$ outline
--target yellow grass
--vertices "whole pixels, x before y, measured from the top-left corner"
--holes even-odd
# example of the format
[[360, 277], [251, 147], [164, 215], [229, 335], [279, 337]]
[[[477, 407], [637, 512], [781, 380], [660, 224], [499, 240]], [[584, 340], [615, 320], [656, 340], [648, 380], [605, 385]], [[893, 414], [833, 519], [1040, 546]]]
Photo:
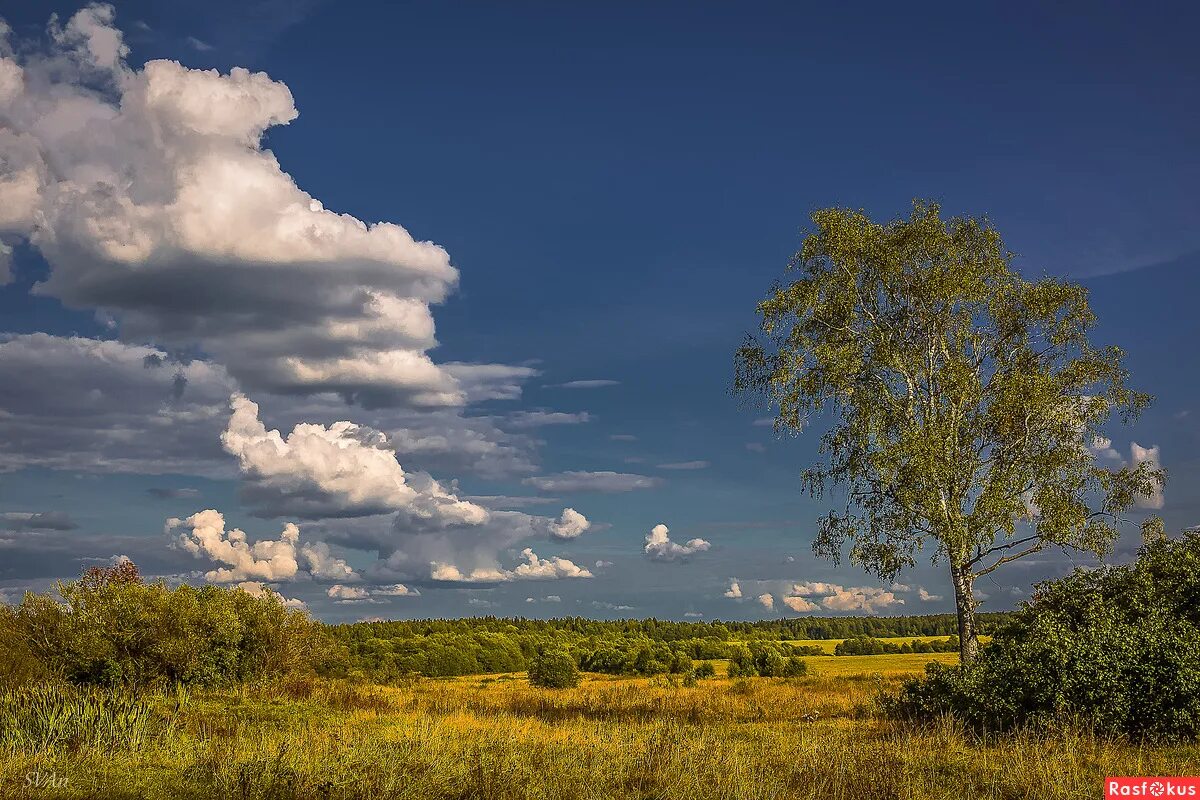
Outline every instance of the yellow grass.
[[[1021, 735], [980, 743], [949, 724], [926, 730], [902, 727], [874, 716], [875, 697], [898, 686], [900, 666], [885, 670], [887, 656], [813, 658], [820, 663], [862, 663], [871, 673], [793, 679], [708, 680], [688, 689], [659, 678], [588, 677], [576, 690], [538, 690], [518, 675], [418, 681], [396, 688], [294, 681], [253, 690], [156, 698], [152, 704], [161, 724], [141, 748], [51, 749], [33, 752], [0, 744], [0, 796], [118, 798], [331, 798], [640, 800], [682, 798], [702, 800], [862, 799], [945, 800], [1101, 797], [1101, 781], [1106, 774], [1194, 774], [1200, 762], [1200, 747], [1148, 748], [1098, 740], [1071, 730], [1043, 736]], [[24, 789], [31, 773], [67, 782], [51, 788]]]

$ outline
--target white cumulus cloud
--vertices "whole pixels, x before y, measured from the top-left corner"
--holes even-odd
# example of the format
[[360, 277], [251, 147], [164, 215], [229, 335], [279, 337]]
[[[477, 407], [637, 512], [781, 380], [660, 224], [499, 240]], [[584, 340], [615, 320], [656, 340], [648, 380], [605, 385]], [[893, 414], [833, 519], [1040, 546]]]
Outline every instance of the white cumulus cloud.
[[700, 538], [694, 538], [683, 544], [679, 544], [670, 540], [668, 526], [660, 523], [652, 528], [645, 538], [644, 553], [653, 560], [668, 561], [686, 558], [696, 553], [706, 551], [711, 547], [710, 542]]
[[270, 517], [285, 514], [311, 517], [366, 516], [403, 510], [409, 517], [434, 525], [457, 524], [478, 525], [488, 521], [489, 510], [470, 502], [458, 499], [425, 473], [406, 474], [380, 433], [344, 420], [327, 426], [304, 423], [296, 426], [285, 438], [278, 430], [267, 430], [259, 418], [258, 405], [239, 394], [231, 399], [233, 412], [221, 440], [226, 450], [237, 458], [242, 471], [250, 481], [245, 494]]
[[591, 524], [585, 516], [572, 508], [565, 508], [558, 520], [550, 524], [550, 533], [553, 538], [562, 539], [571, 539], [576, 538], [589, 529]]
[[285, 581], [294, 579], [300, 569], [295, 552], [300, 530], [295, 524], [287, 523], [278, 540], [263, 540], [250, 545], [244, 532], [236, 528], [226, 531], [224, 516], [217, 511], [210, 509], [196, 513], [184, 520], [172, 518], [167, 521], [167, 531], [175, 535], [175, 544], [196, 557], [204, 557], [224, 565], [205, 574], [206, 579], [214, 582]]
[[74, 307], [102, 309], [125, 341], [203, 350], [225, 366], [246, 389], [291, 393], [334, 392], [366, 406], [396, 405], [439, 406], [464, 404], [474, 384], [494, 382], [497, 370], [533, 371], [492, 365], [436, 365], [426, 353], [436, 342], [430, 305], [442, 302], [457, 284], [458, 274], [445, 251], [391, 222], [368, 223], [329, 209], [299, 186], [261, 141], [268, 128], [293, 122], [298, 114], [289, 87], [263, 73], [236, 67], [226, 73], [188, 68], [166, 59], [131, 66], [110, 6], [95, 5], [76, 13], [63, 27], [53, 23], [46, 48], [24, 41], [0, 54], [0, 234], [25, 239], [49, 261], [51, 273], [35, 290]]

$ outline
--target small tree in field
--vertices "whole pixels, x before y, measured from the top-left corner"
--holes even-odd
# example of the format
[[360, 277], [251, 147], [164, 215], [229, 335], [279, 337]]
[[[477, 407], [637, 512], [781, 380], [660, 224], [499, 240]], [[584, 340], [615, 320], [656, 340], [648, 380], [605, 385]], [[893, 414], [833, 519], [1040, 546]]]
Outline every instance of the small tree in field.
[[1106, 555], [1125, 512], [1140, 498], [1158, 493], [1166, 475], [1151, 461], [1110, 470], [1098, 463], [1092, 448], [1112, 414], [1128, 423], [1152, 398], [1129, 388], [1120, 348], [1093, 346], [1087, 336], [1095, 321], [1084, 287], [1050, 277], [1028, 282], [1015, 272], [999, 234], [983, 219], [942, 219], [937, 205], [916, 203], [911, 218], [880, 226], [858, 212], [827, 208], [812, 215], [816, 227], [790, 265], [798, 278], [776, 289], [758, 305], [763, 336], [749, 338], [737, 353], [734, 391], [760, 393], [778, 408], [776, 429], [799, 432], [810, 413], [832, 410], [834, 422], [821, 441], [822, 462], [805, 471], [802, 485], [815, 496], [833, 485], [846, 488], [846, 507], [821, 518], [813, 552], [838, 562], [847, 543], [851, 560], [884, 580], [893, 579], [927, 544], [948, 568], [954, 589], [962, 662], [970, 662], [978, 651], [973, 582], [1007, 563], [1051, 547]]
[[535, 657], [528, 667], [528, 678], [532, 685], [544, 688], [570, 688], [579, 684], [580, 676], [576, 663], [570, 655], [560, 650], [546, 650]]

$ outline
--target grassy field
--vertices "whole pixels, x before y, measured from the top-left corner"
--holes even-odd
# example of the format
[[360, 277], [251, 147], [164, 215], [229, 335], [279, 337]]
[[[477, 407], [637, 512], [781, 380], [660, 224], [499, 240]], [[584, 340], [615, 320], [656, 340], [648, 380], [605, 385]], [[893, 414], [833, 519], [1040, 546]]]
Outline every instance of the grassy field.
[[688, 689], [663, 678], [587, 677], [577, 689], [535, 690], [520, 674], [419, 681], [398, 688], [298, 680], [233, 692], [156, 696], [140, 711], [122, 708], [58, 716], [60, 740], [45, 746], [45, 726], [10, 710], [0, 742], [0, 796], [103, 798], [604, 798], [954, 798], [1098, 798], [1106, 774], [1189, 774], [1200, 768], [1200, 747], [1148, 748], [1094, 739], [1075, 730], [978, 742], [951, 725], [916, 731], [882, 721], [875, 714], [875, 699], [931, 656], [814, 657], [819, 675], [798, 679], [713, 679]]

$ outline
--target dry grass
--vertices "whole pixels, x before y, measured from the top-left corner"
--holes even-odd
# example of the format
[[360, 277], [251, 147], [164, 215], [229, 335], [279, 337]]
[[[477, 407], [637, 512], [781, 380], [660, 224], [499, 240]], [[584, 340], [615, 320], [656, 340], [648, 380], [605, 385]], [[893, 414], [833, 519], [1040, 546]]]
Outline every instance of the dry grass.
[[[870, 716], [875, 692], [895, 687], [901, 674], [873, 660], [892, 656], [836, 658], [864, 664], [859, 674], [796, 679], [711, 680], [689, 689], [658, 679], [590, 678], [575, 690], [534, 690], [519, 675], [419, 681], [400, 689], [298, 681], [235, 693], [158, 698], [152, 702], [163, 722], [155, 736], [137, 748], [13, 748], [0, 758], [0, 795], [40, 797], [437, 798], [596, 798], [831, 798], [963, 799], [1099, 797], [1105, 774], [1187, 774], [1200, 768], [1200, 747], [1141, 748], [1065, 730], [1051, 737], [1017, 736], [977, 743], [950, 724], [926, 731], [899, 728]], [[23, 786], [29, 773], [69, 779], [64, 786], [34, 789]]]

